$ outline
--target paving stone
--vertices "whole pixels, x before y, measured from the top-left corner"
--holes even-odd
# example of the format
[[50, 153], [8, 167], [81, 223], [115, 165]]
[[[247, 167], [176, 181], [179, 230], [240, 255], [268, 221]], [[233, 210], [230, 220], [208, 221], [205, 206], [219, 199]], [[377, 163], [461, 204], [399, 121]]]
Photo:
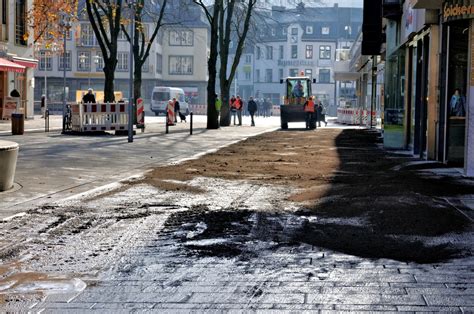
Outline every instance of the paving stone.
[[474, 288], [465, 288], [461, 287], [455, 288], [442, 288], [426, 287], [424, 288], [406, 288], [407, 292], [410, 294], [436, 295], [474, 295]]
[[148, 302], [144, 303], [135, 303], [137, 302], [129, 303], [122, 302], [118, 303], [102, 303], [98, 302], [100, 303], [95, 303], [93, 307], [92, 308], [93, 310], [100, 309], [115, 309], [120, 310], [147, 309], [151, 309], [155, 307], [157, 303], [152, 303]]
[[470, 307], [474, 306], [474, 295], [470, 294], [472, 295], [425, 295], [425, 299], [426, 299], [428, 305], [433, 306], [465, 306]]
[[377, 312], [381, 311], [386, 312], [393, 311], [397, 311], [397, 307], [396, 306], [388, 305], [365, 305], [351, 304], [345, 305], [341, 304], [337, 304], [335, 305], [334, 306], [334, 310], [339, 311], [347, 311], [352, 312], [356, 311], [371, 312], [377, 311]]
[[397, 306], [398, 311], [407, 312], [433, 312], [431, 313], [440, 312], [448, 312], [457, 313], [461, 312], [461, 308], [459, 307], [455, 307], [445, 306], [447, 307], [441, 306]]
[[460, 273], [456, 275], [441, 275], [434, 273], [433, 274], [417, 275], [415, 275], [416, 281], [420, 283], [447, 283], [474, 282], [474, 274]]
[[191, 303], [241, 303], [245, 304], [250, 303], [256, 303], [260, 304], [269, 303], [278, 303], [282, 304], [287, 303], [304, 303], [305, 298], [304, 294], [269, 294], [265, 293], [261, 294], [257, 292], [255, 293], [244, 294], [242, 293], [229, 294], [223, 293], [194, 293], [188, 302]]
[[108, 303], [148, 303], [171, 302], [182, 302], [188, 298], [189, 298], [189, 294], [173, 293], [169, 294], [161, 293], [109, 293], [111, 294], [85, 292], [76, 298], [73, 302], [85, 302]]
[[336, 304], [373, 305], [426, 305], [425, 301], [421, 295], [398, 295], [354, 294], [309, 294], [307, 297], [307, 303], [326, 304]]
[[92, 308], [95, 304], [96, 303], [76, 303], [56, 302], [42, 302], [33, 307], [34, 310], [45, 309], [83, 309], [83, 310]]
[[372, 294], [395, 295], [405, 295], [407, 294], [406, 290], [402, 288], [370, 287], [321, 287], [321, 294]]

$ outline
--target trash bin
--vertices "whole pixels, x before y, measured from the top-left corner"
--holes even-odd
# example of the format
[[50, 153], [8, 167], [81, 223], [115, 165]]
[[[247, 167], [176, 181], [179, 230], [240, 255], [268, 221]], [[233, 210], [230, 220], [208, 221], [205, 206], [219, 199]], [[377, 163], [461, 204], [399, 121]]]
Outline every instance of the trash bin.
[[12, 125], [12, 135], [23, 135], [24, 133], [24, 114], [20, 113], [14, 113], [11, 115]]
[[16, 168], [19, 145], [14, 142], [0, 140], [0, 192], [8, 190], [13, 187], [14, 177]]

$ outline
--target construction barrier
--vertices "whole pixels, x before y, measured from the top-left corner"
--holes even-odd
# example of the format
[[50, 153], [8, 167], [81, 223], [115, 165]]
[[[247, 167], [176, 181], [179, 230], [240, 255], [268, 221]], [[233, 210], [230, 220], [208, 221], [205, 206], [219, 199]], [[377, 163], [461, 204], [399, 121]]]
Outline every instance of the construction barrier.
[[127, 103], [111, 103], [83, 104], [71, 104], [71, 113], [72, 131], [79, 132], [109, 131], [124, 130], [128, 130], [128, 120]]
[[167, 105], [167, 125], [175, 125], [175, 119], [174, 102], [169, 101]]
[[203, 115], [207, 115], [207, 105], [193, 104], [189, 104], [189, 111], [195, 113], [193, 114]]
[[144, 128], [145, 123], [144, 118], [145, 120], [144, 105], [143, 100], [142, 98], [138, 98], [137, 101], [137, 108], [136, 112], [137, 116], [137, 124], [136, 122], [137, 128]]
[[337, 122], [342, 124], [355, 125], [360, 125], [370, 127], [370, 116], [371, 114], [374, 127], [377, 123], [376, 116], [376, 112], [371, 112], [367, 110], [361, 110], [354, 108], [337, 108]]

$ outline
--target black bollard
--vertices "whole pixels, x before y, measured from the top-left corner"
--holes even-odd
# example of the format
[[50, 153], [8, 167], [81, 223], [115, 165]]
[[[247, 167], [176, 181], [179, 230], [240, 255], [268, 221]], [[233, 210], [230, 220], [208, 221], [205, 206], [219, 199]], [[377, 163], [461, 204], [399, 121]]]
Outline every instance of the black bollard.
[[49, 109], [46, 109], [45, 112], [45, 132], [49, 132]]
[[193, 112], [190, 112], [190, 135], [194, 134], [193, 133]]
[[168, 111], [166, 113], [166, 118], [165, 123], [166, 129], [165, 134], [168, 134], [169, 132], [168, 120], [169, 116]]

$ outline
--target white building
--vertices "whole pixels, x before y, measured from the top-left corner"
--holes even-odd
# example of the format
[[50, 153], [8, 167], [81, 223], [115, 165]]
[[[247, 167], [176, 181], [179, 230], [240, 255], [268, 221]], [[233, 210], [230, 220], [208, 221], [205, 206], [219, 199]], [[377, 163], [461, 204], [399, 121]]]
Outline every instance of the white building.
[[25, 114], [27, 118], [33, 118], [33, 91], [35, 83], [33, 75], [36, 62], [33, 57], [32, 39], [26, 35], [32, 31], [28, 29], [27, 17], [27, 13], [32, 7], [32, 0], [2, 0], [0, 3], [0, 10], [1, 14], [0, 19], [0, 89], [0, 118], [9, 117], [10, 111], [7, 102], [10, 102], [8, 98], [12, 90], [16, 89], [20, 95], [17, 111]]
[[[185, 19], [181, 19], [178, 23], [162, 27], [156, 39], [152, 44], [149, 56], [142, 69], [142, 98], [147, 102], [151, 96], [152, 88], [158, 85], [180, 87], [184, 89], [191, 103], [204, 104], [206, 99], [208, 37], [207, 24], [203, 22], [199, 8], [193, 6], [186, 9]], [[68, 101], [76, 101], [76, 90], [87, 90], [89, 87], [102, 92], [104, 84], [103, 61], [101, 57], [101, 51], [87, 16], [83, 10], [78, 22], [74, 23], [66, 43], [66, 82]], [[63, 75], [62, 56], [41, 49], [37, 51], [39, 62], [38, 70], [35, 75], [37, 81], [34, 98], [39, 99], [46, 90], [50, 103], [61, 102], [63, 91]], [[118, 62], [115, 74], [115, 91], [122, 91], [124, 98], [128, 98], [130, 69], [129, 70], [130, 45], [122, 33], [119, 38], [118, 49]], [[145, 20], [145, 32], [150, 38], [155, 26], [154, 20]], [[173, 6], [173, 2], [168, 2], [170, 11], [183, 12]], [[168, 18], [172, 18], [173, 14], [167, 14]]]

